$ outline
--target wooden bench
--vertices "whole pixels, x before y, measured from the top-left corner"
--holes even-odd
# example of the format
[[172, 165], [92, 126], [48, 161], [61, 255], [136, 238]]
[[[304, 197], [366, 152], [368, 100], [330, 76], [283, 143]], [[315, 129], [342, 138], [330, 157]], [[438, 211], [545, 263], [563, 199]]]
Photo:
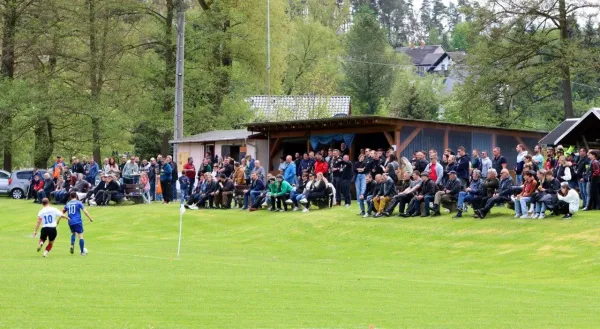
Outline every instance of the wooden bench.
[[124, 197], [125, 197], [129, 200], [131, 200], [138, 204], [144, 203], [143, 195], [144, 191], [144, 185], [142, 184], [126, 184], [125, 187], [124, 192]]

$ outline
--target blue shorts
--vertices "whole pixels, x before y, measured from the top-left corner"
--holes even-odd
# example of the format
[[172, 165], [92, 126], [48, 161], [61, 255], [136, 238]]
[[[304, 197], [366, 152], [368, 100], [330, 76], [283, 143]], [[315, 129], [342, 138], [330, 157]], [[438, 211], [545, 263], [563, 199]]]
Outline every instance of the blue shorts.
[[71, 232], [74, 233], [82, 234], [84, 232], [83, 225], [81, 224], [76, 224], [72, 225], [69, 225]]

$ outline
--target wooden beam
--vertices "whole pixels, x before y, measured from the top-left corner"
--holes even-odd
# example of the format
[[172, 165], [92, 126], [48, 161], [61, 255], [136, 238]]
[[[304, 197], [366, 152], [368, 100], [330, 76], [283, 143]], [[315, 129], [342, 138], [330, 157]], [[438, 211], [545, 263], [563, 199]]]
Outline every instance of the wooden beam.
[[383, 131], [383, 133], [388, 142], [390, 147], [394, 145], [395, 145], [394, 139], [392, 137], [389, 132], [385, 131]]
[[416, 128], [400, 145], [400, 147], [398, 147], [400, 153], [404, 151], [404, 150], [413, 140], [422, 130], [422, 128]]
[[586, 149], [587, 150], [591, 149], [589, 147], [589, 145], [587, 139], [585, 136], [586, 135], [582, 135], [583, 142]]
[[528, 148], [524, 141], [522, 140], [521, 136], [516, 136], [515, 134], [514, 138], [517, 140], [518, 144], [522, 144], [523, 145], [527, 148]]
[[496, 147], [496, 141], [497, 143], [496, 137], [497, 137], [495, 133], [492, 133], [491, 141], [491, 145], [490, 152]]
[[306, 147], [307, 151], [306, 151], [307, 153], [311, 151], [311, 147], [310, 140], [308, 137], [306, 140]]
[[395, 131], [395, 138], [396, 154], [398, 158], [399, 160], [401, 156], [401, 150], [400, 152], [401, 144], [401, 128], [397, 128]]
[[444, 132], [444, 151], [449, 148], [449, 130], [447, 127]]
[[276, 137], [275, 142], [272, 146], [269, 153], [269, 160], [273, 159], [272, 158], [278, 150], [281, 143], [281, 138], [277, 138]]

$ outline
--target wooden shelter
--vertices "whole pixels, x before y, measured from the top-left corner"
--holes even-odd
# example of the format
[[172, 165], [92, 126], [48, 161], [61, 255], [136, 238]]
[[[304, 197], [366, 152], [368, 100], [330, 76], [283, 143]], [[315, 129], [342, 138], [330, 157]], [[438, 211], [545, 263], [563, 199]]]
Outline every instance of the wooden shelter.
[[328, 140], [319, 137], [332, 137], [331, 142], [327, 144], [319, 143], [318, 149], [331, 146], [338, 147], [341, 142], [350, 141], [349, 149], [351, 160], [357, 159], [355, 156], [361, 148], [394, 148], [399, 156], [404, 156], [410, 159], [414, 151], [434, 149], [441, 153], [446, 147], [455, 150], [460, 146], [470, 149], [485, 150], [491, 152], [492, 148], [497, 146], [501, 148], [504, 156], [511, 161], [517, 155], [514, 147], [518, 144], [523, 144], [532, 149], [545, 134], [545, 132], [510, 129], [419, 120], [411, 120], [392, 117], [376, 116], [344, 116], [321, 119], [255, 123], [247, 124], [248, 130], [255, 133], [248, 138], [264, 139], [268, 140], [270, 163], [273, 164], [276, 157], [298, 152], [302, 153], [315, 149], [315, 141]]

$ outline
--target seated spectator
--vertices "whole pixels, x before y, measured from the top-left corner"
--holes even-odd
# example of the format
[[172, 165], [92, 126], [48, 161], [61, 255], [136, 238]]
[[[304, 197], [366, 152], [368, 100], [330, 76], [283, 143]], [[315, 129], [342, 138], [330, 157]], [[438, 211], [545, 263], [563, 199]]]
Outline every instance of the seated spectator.
[[403, 183], [398, 187], [400, 192], [391, 199], [383, 213], [384, 216], [388, 217], [392, 214], [395, 207], [399, 204], [399, 212], [398, 216], [403, 217], [405, 210], [406, 206], [414, 196], [414, 193], [420, 188], [422, 181], [420, 178], [420, 175], [418, 171], [413, 171], [413, 180], [410, 180], [411, 176], [408, 172], [404, 172]]
[[[456, 175], [456, 171], [452, 170], [448, 172], [449, 178], [442, 190], [439, 191], [435, 194], [433, 208], [433, 212], [432, 216], [440, 216], [440, 206], [442, 202], [446, 202], [457, 201], [459, 192], [462, 190], [462, 186]], [[426, 202], [426, 208], [428, 205]]]
[[98, 206], [104, 206], [108, 205], [110, 201], [119, 202], [123, 197], [119, 183], [118, 183], [115, 175], [107, 175], [105, 182], [105, 188], [98, 192], [96, 196], [95, 200]]
[[61, 176], [59, 176], [55, 184], [55, 190], [50, 192], [50, 196], [48, 197], [49, 201], [52, 197], [54, 199], [55, 203], [58, 203], [57, 199], [57, 195], [60, 197], [59, 195], [61, 191], [65, 191], [65, 186], [64, 188], [65, 182], [65, 181], [63, 177]]
[[303, 194], [306, 197], [298, 201], [304, 205], [305, 209], [303, 209], [303, 212], [309, 212], [310, 202], [327, 197], [327, 182], [322, 173], [317, 173], [315, 181], [311, 185], [309, 191]]
[[[222, 209], [231, 209], [231, 203], [234, 191], [234, 185], [233, 181], [229, 179], [226, 175], [222, 173], [219, 180], [218, 187], [217, 191], [215, 191], [214, 196], [214, 201], [215, 207]], [[229, 160], [227, 158], [226, 162]]]
[[265, 188], [263, 181], [259, 179], [256, 172], [252, 172], [250, 176], [250, 182], [247, 188], [243, 191], [244, 199], [242, 210], [251, 209], [255, 202], [257, 197], [262, 193]]
[[[55, 185], [54, 181], [52, 177], [49, 173], [45, 173], [44, 175], [44, 179], [43, 186], [40, 190], [37, 191], [37, 199], [33, 202], [36, 203], [41, 203], [41, 200], [45, 198], [49, 198], [51, 193], [51, 192], [55, 190]], [[58, 168], [62, 168], [62, 164], [58, 164], [60, 165], [56, 167]]]
[[567, 182], [562, 182], [560, 190], [557, 195], [558, 202], [553, 208], [553, 214], [556, 215], [564, 214], [563, 219], [570, 219], [578, 210], [580, 201], [578, 193], [573, 189], [570, 188]]
[[[424, 217], [428, 217], [430, 214], [429, 204], [434, 198], [437, 191], [437, 187], [434, 181], [429, 178], [429, 173], [426, 171], [420, 174], [421, 180], [422, 180], [421, 185], [410, 202], [406, 214], [401, 217], [415, 217], [419, 216]], [[424, 214], [421, 214], [420, 208], [422, 203], [424, 203]], [[416, 169], [415, 172], [419, 172]]]
[[524, 173], [524, 182], [523, 191], [519, 194], [513, 199], [515, 208], [515, 214], [514, 218], [523, 218], [521, 219], [531, 218], [531, 214], [527, 214], [527, 204], [531, 199], [532, 194], [533, 194], [537, 187], [537, 183], [534, 177], [534, 173], [532, 171], [528, 171]]
[[[285, 201], [290, 198], [290, 194], [293, 189], [292, 185], [287, 181], [286, 181], [282, 175], [278, 175], [276, 179], [277, 179], [276, 185], [274, 186], [274, 190], [271, 190], [270, 194], [271, 202], [271, 207], [270, 211], [287, 211], [287, 204]], [[292, 156], [288, 156], [290, 160]], [[275, 204], [277, 205], [277, 209], [275, 208]], [[283, 204], [283, 210], [282, 207], [282, 202]]]
[[477, 218], [484, 219], [487, 215], [493, 206], [507, 202], [511, 200], [512, 190], [513, 184], [513, 180], [509, 173], [508, 169], [502, 169], [501, 176], [498, 189], [486, 202], [484, 208], [480, 209], [474, 211], [474, 217]]
[[[89, 190], [87, 193], [81, 200], [84, 203], [88, 202], [88, 205], [97, 204], [96, 199], [97, 201], [97, 197], [102, 196], [108, 185], [108, 174], [105, 174], [101, 176], [101, 180], [98, 185], [97, 184], [93, 190]], [[93, 203], [90, 201], [94, 201]]]
[[553, 177], [553, 172], [540, 169], [537, 174], [538, 176], [538, 183], [537, 190], [533, 193], [531, 203], [530, 210], [533, 214], [533, 219], [541, 219], [545, 218], [545, 212], [548, 206], [552, 204], [554, 199], [560, 188], [560, 182]]
[[293, 211], [297, 211], [299, 207], [299, 199], [300, 201], [304, 197], [304, 193], [308, 183], [309, 183], [309, 178], [308, 173], [304, 172], [295, 187], [290, 193], [290, 198], [284, 202], [288, 204], [293, 204], [294, 208], [293, 207]]
[[[71, 192], [73, 192], [77, 193], [78, 199], [81, 199], [85, 197], [92, 185], [85, 179], [84, 175], [80, 174], [78, 174], [75, 182], [68, 192], [70, 193], [65, 196], [68, 198], [69, 197]], [[65, 202], [69, 201], [65, 199]]]
[[[360, 197], [359, 203], [363, 203], [366, 202], [366, 213], [359, 213], [360, 216], [362, 214], [363, 218], [367, 218], [371, 216], [373, 209], [373, 204], [372, 200], [375, 196], [379, 188], [378, 184], [373, 178], [372, 174], [366, 174], [366, 186], [364, 194]], [[364, 204], [361, 210], [364, 209]]]
[[205, 208], [208, 201], [208, 208], [213, 209], [214, 205], [215, 194], [218, 192], [219, 186], [216, 180], [213, 178], [212, 173], [206, 172], [204, 178], [203, 184], [200, 184], [200, 189], [196, 195], [190, 199], [193, 201], [188, 200], [189, 208], [194, 209]]
[[473, 199], [480, 195], [482, 191], [482, 182], [480, 178], [481, 174], [478, 169], [474, 169], [472, 173], [472, 178], [469, 187], [464, 191], [460, 191], [458, 195], [457, 214], [452, 218], [461, 218], [462, 214], [466, 207], [466, 204], [470, 203]]
[[377, 218], [382, 217], [386, 206], [392, 197], [396, 195], [396, 188], [395, 183], [392, 178], [386, 175], [377, 175], [376, 180], [382, 184], [378, 192], [373, 199], [373, 202], [376, 213], [374, 217]]
[[487, 172], [487, 177], [483, 183], [479, 195], [473, 197], [471, 201], [474, 210], [480, 209], [486, 203], [489, 198], [493, 197], [493, 195], [499, 186], [499, 181], [497, 178], [497, 171], [493, 168], [489, 168]]
[[[41, 172], [36, 168], [34, 168], [33, 171], [32, 175], [29, 179], [29, 186], [27, 196], [27, 200], [32, 199], [36, 200], [37, 196], [36, 197], [37, 190], [35, 189], [35, 185], [40, 183], [41, 181], [43, 184], [43, 176]], [[37, 180], [34, 179], [37, 177]]]

